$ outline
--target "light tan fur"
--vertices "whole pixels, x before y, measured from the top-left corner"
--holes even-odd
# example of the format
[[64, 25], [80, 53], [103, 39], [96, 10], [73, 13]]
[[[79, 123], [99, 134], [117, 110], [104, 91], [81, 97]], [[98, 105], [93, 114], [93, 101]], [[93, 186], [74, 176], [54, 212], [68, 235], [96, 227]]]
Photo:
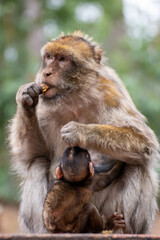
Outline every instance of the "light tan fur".
[[[70, 62], [65, 63], [71, 71], [70, 76], [63, 75], [65, 67], [61, 70], [56, 67], [62, 64], [54, 63], [47, 67], [41, 68], [37, 75], [35, 82], [21, 87], [17, 94], [17, 112], [10, 127], [10, 140], [11, 152], [13, 156], [13, 167], [21, 177], [22, 181], [22, 192], [20, 214], [21, 228], [23, 232], [30, 233], [45, 233], [46, 230], [43, 223], [42, 214], [44, 201], [47, 193], [48, 183], [48, 174], [54, 176], [56, 167], [67, 145], [78, 146], [85, 148], [90, 152], [92, 161], [99, 162], [105, 161], [114, 165], [118, 161], [122, 161], [126, 162], [125, 168], [121, 177], [118, 181], [114, 181], [110, 186], [97, 194], [96, 192], [92, 199], [92, 203], [96, 206], [100, 213], [109, 217], [116, 211], [123, 213], [126, 223], [125, 233], [146, 233], [150, 232], [157, 208], [156, 199], [158, 188], [158, 177], [155, 169], [157, 165], [159, 157], [159, 145], [153, 132], [146, 123], [146, 119], [136, 108], [123, 84], [115, 72], [109, 67], [104, 65], [101, 60], [102, 52], [100, 48], [89, 40], [80, 32], [75, 32], [73, 35], [65, 36], [47, 43], [43, 48], [41, 52], [43, 58], [46, 53], [66, 55], [72, 60], [76, 62], [75, 66]], [[54, 98], [45, 100], [40, 94], [38, 88], [42, 82], [47, 80], [50, 85], [53, 81], [55, 85], [53, 92], [61, 94]], [[30, 89], [31, 85], [35, 92], [34, 95]], [[48, 75], [51, 74], [51, 77], [43, 77]], [[31, 107], [25, 108], [26, 104]], [[45, 94], [50, 94], [47, 90]]]

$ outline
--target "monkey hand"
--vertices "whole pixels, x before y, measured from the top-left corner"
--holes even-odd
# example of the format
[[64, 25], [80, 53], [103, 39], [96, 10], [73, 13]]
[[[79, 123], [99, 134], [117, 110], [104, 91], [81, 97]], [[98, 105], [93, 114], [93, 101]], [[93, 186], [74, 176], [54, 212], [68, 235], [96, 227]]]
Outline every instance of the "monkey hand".
[[20, 110], [27, 112], [25, 113], [34, 114], [35, 112], [35, 106], [37, 105], [38, 101], [38, 97], [41, 92], [42, 91], [40, 86], [37, 83], [33, 82], [24, 85], [20, 87], [17, 93], [16, 98], [17, 103]]
[[[126, 227], [125, 222], [125, 220], [123, 214], [121, 214], [117, 212], [115, 212], [110, 218], [106, 219], [106, 229], [109, 230], [124, 229]], [[105, 217], [103, 216], [102, 216], [103, 218]]]
[[74, 147], [75, 146], [84, 147], [85, 145], [86, 140], [85, 135], [85, 125], [77, 122], [71, 121], [62, 127], [60, 131], [62, 139], [70, 146]]

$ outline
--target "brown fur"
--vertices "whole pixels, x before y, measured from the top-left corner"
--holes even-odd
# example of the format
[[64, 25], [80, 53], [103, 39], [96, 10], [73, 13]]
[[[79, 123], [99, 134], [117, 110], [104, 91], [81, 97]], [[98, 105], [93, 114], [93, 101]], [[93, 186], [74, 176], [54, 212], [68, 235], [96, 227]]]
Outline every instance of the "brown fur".
[[115, 107], [115, 108], [119, 106], [119, 100], [121, 97], [121, 95], [118, 90], [116, 86], [113, 81], [106, 79], [100, 76], [99, 77], [99, 86], [100, 84], [99, 89], [100, 91], [104, 92], [104, 102], [110, 107]]
[[[68, 232], [72, 233], [93, 232], [102, 232], [104, 224], [103, 220], [98, 211], [92, 204], [87, 204], [91, 194], [89, 189], [82, 185], [84, 184], [78, 185], [72, 185], [71, 183], [60, 181], [62, 180], [57, 180], [54, 185], [52, 189], [47, 195], [44, 206], [44, 211], [43, 216], [45, 225], [48, 231], [54, 233], [63, 233]], [[89, 218], [94, 219], [94, 225], [93, 225]]]
[[[124, 228], [125, 224], [123, 217], [118, 214], [119, 218], [115, 223], [115, 217], [110, 218], [112, 219], [107, 220], [99, 214], [98, 210], [93, 205], [89, 203], [91, 196], [95, 191], [99, 191], [103, 189], [112, 183], [115, 179], [117, 180], [120, 176], [125, 165], [122, 163], [117, 164], [111, 171], [104, 173], [97, 174], [98, 167], [94, 168], [89, 155], [88, 151], [85, 150], [78, 147], [74, 148], [67, 148], [64, 153], [61, 160], [60, 165], [56, 171], [57, 177], [61, 180], [56, 180], [54, 181], [50, 191], [49, 191], [45, 200], [44, 207], [43, 217], [45, 225], [48, 231], [53, 233], [62, 232], [80, 233], [85, 232], [100, 232], [104, 229], [108, 229], [108, 227], [111, 227], [110, 230], [113, 229], [118, 228], [119, 224]], [[99, 181], [97, 180], [102, 179]]]
[[[111, 68], [104, 66], [101, 62], [102, 50], [79, 31], [72, 35], [53, 40], [45, 45], [42, 50], [43, 66], [38, 73], [35, 82], [21, 87], [17, 94], [17, 112], [12, 122], [10, 129], [10, 144], [13, 157], [13, 167], [21, 177], [22, 181], [22, 189], [20, 213], [22, 231], [30, 233], [42, 233], [47, 232], [44, 226], [42, 216], [43, 206], [47, 192], [49, 176], [55, 176], [55, 170], [67, 145], [79, 146], [88, 150], [91, 154], [92, 161], [108, 164], [110, 169], [119, 161], [127, 162], [121, 178], [117, 182], [113, 182], [109, 187], [93, 195], [92, 202], [101, 214], [105, 214], [108, 218], [116, 211], [123, 213], [126, 221], [125, 233], [145, 233], [150, 232], [157, 207], [156, 200], [158, 185], [157, 175], [155, 169], [157, 165], [159, 157], [159, 145], [153, 132], [146, 123], [146, 119], [136, 108], [123, 84], [115, 72]], [[53, 88], [40, 95], [39, 85], [43, 83], [50, 84]], [[51, 58], [46, 57], [46, 50], [51, 54]]]

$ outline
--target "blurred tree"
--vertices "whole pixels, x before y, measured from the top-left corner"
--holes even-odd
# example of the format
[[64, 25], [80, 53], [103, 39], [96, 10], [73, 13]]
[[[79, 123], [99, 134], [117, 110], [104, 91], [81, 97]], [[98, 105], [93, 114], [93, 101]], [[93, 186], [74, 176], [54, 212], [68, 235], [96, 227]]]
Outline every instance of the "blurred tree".
[[137, 106], [141, 111], [149, 120], [150, 126], [154, 129], [158, 136], [160, 136], [159, 119], [160, 121], [160, 98], [159, 94], [160, 90], [160, 70], [158, 64], [160, 49], [159, 40], [160, 42], [160, 33], [151, 38], [146, 38], [133, 39], [128, 33], [125, 21], [122, 1], [105, 0], [67, 0], [26, 0], [0, 0], [0, 49], [1, 53], [0, 66], [0, 139], [0, 196], [6, 199], [15, 199], [17, 195], [16, 185], [11, 177], [8, 177], [9, 167], [8, 155], [4, 141], [6, 134], [5, 129], [8, 124], [8, 120], [12, 117], [16, 110], [15, 97], [18, 87], [28, 81], [33, 81], [40, 64], [40, 47], [47, 41], [55, 37], [62, 32], [68, 33], [78, 29], [86, 32], [102, 45], [104, 51], [109, 59], [109, 64], [117, 71], [129, 90]]

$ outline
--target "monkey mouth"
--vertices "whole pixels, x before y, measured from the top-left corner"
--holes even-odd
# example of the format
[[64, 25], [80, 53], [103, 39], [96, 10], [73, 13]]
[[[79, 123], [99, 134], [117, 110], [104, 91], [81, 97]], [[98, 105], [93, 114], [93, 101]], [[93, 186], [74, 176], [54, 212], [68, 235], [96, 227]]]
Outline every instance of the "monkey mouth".
[[51, 98], [55, 96], [59, 91], [58, 87], [56, 86], [43, 81], [42, 84], [44, 84], [48, 86], [48, 89], [44, 92], [42, 93], [44, 94], [42, 94], [44, 98]]
[[54, 88], [56, 88], [56, 86], [49, 83], [45, 81], [42, 81], [42, 84], [47, 85], [49, 87], [48, 90]]

